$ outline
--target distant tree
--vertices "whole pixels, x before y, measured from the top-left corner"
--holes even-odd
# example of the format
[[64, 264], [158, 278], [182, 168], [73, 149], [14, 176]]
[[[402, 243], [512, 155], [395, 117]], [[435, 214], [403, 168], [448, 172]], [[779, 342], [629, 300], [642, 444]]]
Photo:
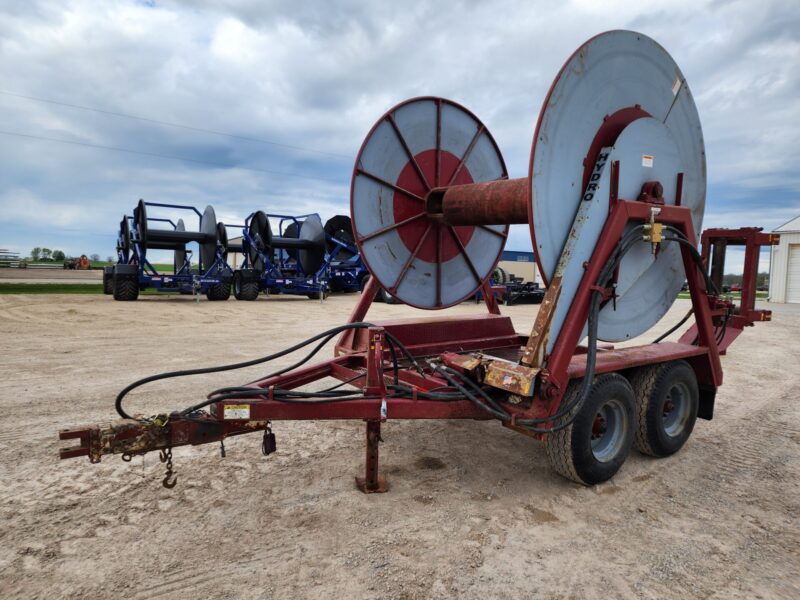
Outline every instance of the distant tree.
[[41, 256], [42, 249], [40, 247], [36, 247], [31, 250], [30, 256], [32, 261], [36, 261], [40, 260]]
[[[743, 282], [743, 274], [729, 274], [731, 273], [723, 275], [723, 285], [742, 284]], [[769, 272], [758, 272], [756, 279], [756, 283], [757, 287], [767, 286], [769, 283]]]
[[106, 261], [106, 262], [111, 263], [113, 263], [114, 262], [114, 258], [111, 256], [107, 256]]
[[41, 256], [42, 260], [48, 261], [51, 260], [52, 254], [52, 250], [48, 248], [44, 247], [41, 250]]
[[65, 259], [65, 253], [61, 250], [55, 249], [57, 250], [53, 250], [52, 257], [53, 261], [64, 261]]
[[723, 285], [742, 284], [742, 274], [733, 274], [729, 273], [723, 275]]
[[91, 261], [98, 262], [100, 261], [100, 255], [96, 253], [92, 253], [89, 257]]

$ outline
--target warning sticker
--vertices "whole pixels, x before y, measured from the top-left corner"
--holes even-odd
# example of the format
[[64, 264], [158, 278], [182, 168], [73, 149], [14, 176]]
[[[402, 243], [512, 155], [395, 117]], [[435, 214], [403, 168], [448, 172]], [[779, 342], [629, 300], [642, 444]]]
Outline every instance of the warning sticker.
[[672, 89], [672, 91], [673, 95], [677, 95], [677, 94], [680, 89], [682, 82], [680, 78], [681, 77], [678, 77], [673, 84]]
[[238, 404], [236, 405], [224, 405], [224, 420], [241, 419], [250, 419], [250, 404]]
[[652, 168], [653, 166], [654, 157], [651, 155], [643, 155], [642, 158], [642, 166], [645, 167]]

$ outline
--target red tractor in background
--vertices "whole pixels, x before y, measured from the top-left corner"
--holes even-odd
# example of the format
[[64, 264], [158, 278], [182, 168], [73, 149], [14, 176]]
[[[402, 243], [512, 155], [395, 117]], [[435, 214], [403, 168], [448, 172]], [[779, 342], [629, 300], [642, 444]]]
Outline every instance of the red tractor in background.
[[64, 269], [75, 270], [91, 270], [91, 263], [88, 257], [84, 254], [77, 258], [71, 258], [64, 261], [63, 266]]

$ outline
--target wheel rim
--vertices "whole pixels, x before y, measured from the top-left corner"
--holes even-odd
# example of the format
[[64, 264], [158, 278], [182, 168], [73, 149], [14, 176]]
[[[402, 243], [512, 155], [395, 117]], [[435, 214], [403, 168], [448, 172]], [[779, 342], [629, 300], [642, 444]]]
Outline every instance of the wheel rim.
[[600, 407], [595, 416], [592, 427], [591, 438], [592, 453], [598, 462], [608, 462], [614, 459], [622, 450], [628, 426], [627, 414], [623, 403], [618, 399], [612, 398]]
[[665, 433], [671, 437], [676, 437], [680, 435], [685, 428], [687, 422], [689, 411], [689, 391], [686, 385], [681, 382], [674, 385], [670, 388], [666, 396], [662, 409], [662, 425]]

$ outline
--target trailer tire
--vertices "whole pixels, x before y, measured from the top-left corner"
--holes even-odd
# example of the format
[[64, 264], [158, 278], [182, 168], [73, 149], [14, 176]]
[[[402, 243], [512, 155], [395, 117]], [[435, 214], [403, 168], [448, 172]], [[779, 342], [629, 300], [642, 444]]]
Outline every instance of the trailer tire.
[[322, 299], [327, 299], [327, 298], [330, 294], [330, 290], [326, 289], [325, 289], [324, 293], [322, 292], [316, 292], [308, 293], [307, 296], [310, 299], [315, 300], [319, 300], [322, 296]]
[[236, 300], [247, 301], [253, 301], [257, 299], [259, 292], [259, 285], [257, 281], [244, 281], [241, 272], [237, 271], [233, 277], [233, 293]]
[[[565, 478], [586, 485], [592, 485], [606, 481], [615, 475], [625, 461], [633, 444], [635, 404], [634, 394], [630, 384], [623, 376], [609, 372], [596, 378], [583, 405], [570, 425], [558, 431], [548, 434], [546, 445], [548, 457], [552, 468]], [[568, 388], [561, 405], [575, 400], [580, 392], [581, 381], [574, 381]]]
[[117, 276], [113, 280], [113, 288], [112, 293], [115, 301], [134, 301], [138, 299], [139, 291], [139, 287], [138, 280], [133, 280]]
[[103, 274], [103, 295], [113, 295], [113, 270], [104, 269]]
[[387, 304], [398, 304], [401, 302], [388, 291], [382, 287], [376, 295], [376, 299]]
[[694, 370], [685, 360], [680, 360], [639, 368], [631, 375], [631, 382], [636, 399], [635, 407], [636, 413], [634, 446], [643, 454], [656, 457], [665, 457], [675, 453], [685, 444], [692, 432], [697, 416], [699, 404], [699, 390]]
[[206, 293], [206, 296], [209, 301], [226, 301], [230, 298], [231, 292], [231, 283], [219, 283], [209, 287]]

